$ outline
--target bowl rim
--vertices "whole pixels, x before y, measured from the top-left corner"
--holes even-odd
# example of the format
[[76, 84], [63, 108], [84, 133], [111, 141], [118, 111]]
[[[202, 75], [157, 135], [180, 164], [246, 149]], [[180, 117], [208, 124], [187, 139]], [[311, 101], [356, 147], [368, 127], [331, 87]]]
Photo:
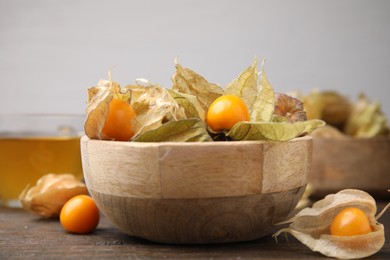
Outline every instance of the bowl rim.
[[236, 146], [248, 144], [256, 144], [285, 143], [313, 140], [313, 138], [311, 135], [307, 135], [298, 137], [288, 140], [284, 141], [266, 140], [256, 140], [234, 141], [221, 141], [199, 142], [141, 142], [119, 141], [92, 139], [85, 135], [81, 136], [81, 142], [97, 142], [110, 144], [110, 145], [143, 147], [146, 146], [154, 147], [157, 146], [196, 146]]
[[331, 142], [340, 142], [338, 143], [344, 142], [365, 143], [387, 142], [390, 142], [390, 135], [388, 136], [380, 136], [368, 138], [359, 137], [361, 138], [359, 138], [345, 135], [345, 136], [337, 138], [321, 136], [313, 136], [313, 140], [316, 141], [316, 140], [320, 141]]

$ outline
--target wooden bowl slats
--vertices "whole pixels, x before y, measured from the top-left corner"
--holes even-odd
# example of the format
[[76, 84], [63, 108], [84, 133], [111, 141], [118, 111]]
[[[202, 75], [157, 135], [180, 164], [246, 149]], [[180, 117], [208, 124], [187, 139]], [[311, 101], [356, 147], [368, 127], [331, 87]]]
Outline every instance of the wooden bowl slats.
[[160, 165], [161, 179], [161, 185], [163, 198], [199, 198], [220, 197], [243, 196], [253, 194], [261, 193], [261, 179], [262, 165], [262, 147], [247, 142], [246, 149], [242, 149], [234, 145], [232, 146], [223, 145], [222, 150], [220, 145], [195, 146], [191, 147], [185, 146], [168, 146], [163, 148], [164, 152], [160, 158], [164, 158]]
[[271, 143], [264, 145], [264, 151], [263, 156], [264, 163], [262, 175], [263, 176], [262, 189], [262, 193], [270, 192], [283, 191], [287, 188], [291, 188], [300, 187], [307, 184], [309, 179], [309, 174], [301, 174], [304, 172], [310, 172], [312, 157], [312, 142], [306, 142], [302, 140], [308, 140], [309, 137], [304, 137], [300, 142], [299, 139], [287, 142], [281, 142], [276, 145]]
[[289, 213], [293, 210], [302, 196], [309, 178], [312, 153], [312, 138], [308, 136], [298, 138], [285, 142], [249, 141], [245, 142], [175, 143], [137, 143], [91, 140], [84, 136], [81, 140], [83, 170], [88, 190], [102, 211], [116, 227], [126, 234], [164, 243], [222, 243], [252, 240], [269, 234], [273, 229], [275, 224], [287, 218]]
[[124, 233], [157, 242], [165, 243], [196, 244], [230, 243], [232, 242], [253, 240], [267, 235], [275, 231], [275, 224], [286, 219], [289, 213], [294, 209], [305, 190], [305, 186], [287, 191], [247, 196], [200, 199], [150, 199], [112, 196], [91, 190], [91, 194], [95, 199], [103, 212], [110, 212], [110, 220]]
[[[310, 170], [312, 148], [311, 137], [303, 137], [287, 142], [250, 142], [186, 143], [166, 143], [162, 146], [155, 143], [136, 143], [90, 140], [83, 136], [81, 143], [83, 152], [89, 155], [83, 159], [84, 169], [84, 175], [93, 189], [113, 195], [152, 198], [198, 198], [221, 197], [242, 196], [281, 191], [291, 188], [301, 187], [307, 183], [309, 176], [301, 173]], [[94, 172], [94, 178], [90, 178], [90, 172]]]
[[[94, 140], [90, 140], [86, 137], [82, 137], [81, 142], [83, 170], [85, 179], [90, 188], [109, 194], [124, 196], [142, 197], [149, 198], [162, 198], [160, 180], [159, 165], [151, 162], [155, 162], [159, 161], [158, 145], [153, 145], [143, 146], [138, 143], [134, 143], [130, 148], [127, 142], [102, 141]], [[93, 173], [93, 178], [90, 174]]]

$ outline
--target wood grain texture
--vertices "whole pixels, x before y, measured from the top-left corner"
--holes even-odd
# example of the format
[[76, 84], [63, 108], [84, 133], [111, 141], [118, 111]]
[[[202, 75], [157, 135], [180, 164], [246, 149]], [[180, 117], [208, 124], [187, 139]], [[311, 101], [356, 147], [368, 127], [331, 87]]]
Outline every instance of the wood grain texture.
[[[326, 259], [321, 254], [313, 252], [290, 235], [286, 238], [281, 235], [277, 241], [269, 235], [260, 239], [238, 243], [198, 245], [194, 244], [188, 245], [166, 244], [157, 243], [129, 236], [120, 231], [103, 215], [97, 229], [91, 234], [83, 235], [71, 234], [64, 230], [58, 220], [43, 220], [20, 209], [10, 209], [0, 207], [0, 259], [19, 259], [23, 260], [38, 259], [52, 260], [67, 259], [92, 259], [96, 260], [107, 259], [123, 260], [134, 259], [191, 259], [208, 260], [212, 259], [235, 260], [264, 259], [268, 260], [279, 259], [301, 259]], [[390, 259], [390, 240], [386, 240], [384, 246], [376, 255], [366, 259], [386, 260]], [[390, 215], [388, 211], [379, 221], [385, 225], [385, 236], [390, 238]], [[378, 202], [378, 211], [384, 207], [385, 202]]]
[[200, 143], [193, 145], [178, 146], [177, 144], [171, 144], [165, 145], [160, 148], [160, 167], [162, 192], [163, 198], [205, 198], [222, 197], [243, 196], [261, 193], [263, 161], [263, 145], [247, 142], [245, 146], [224, 142], [214, 145], [212, 143], [204, 145]]
[[81, 141], [84, 174], [88, 187], [106, 194], [146, 198], [204, 198], [242, 196], [280, 191], [300, 187], [306, 184], [309, 174], [312, 150], [312, 137], [302, 137], [286, 142], [268, 142], [262, 141], [228, 142], [184, 143], [136, 143], [93, 140], [83, 137]]
[[261, 194], [248, 196], [201, 199], [153, 199], [121, 197], [104, 194], [91, 190], [91, 194], [96, 200], [101, 211], [106, 213], [115, 226], [125, 233], [131, 236], [139, 237], [153, 241], [167, 243], [193, 244], [206, 243], [223, 243], [253, 240], [269, 234], [274, 228], [274, 224], [283, 221], [295, 207], [306, 187], [301, 187], [292, 190], [275, 193]]
[[268, 234], [275, 223], [285, 218], [295, 207], [302, 195], [309, 178], [312, 149], [312, 138], [307, 136], [284, 142], [251, 141], [241, 142], [175, 143], [136, 143], [90, 140], [84, 136], [81, 140], [81, 146], [85, 179], [88, 189], [104, 214], [122, 231], [130, 235], [166, 243], [220, 243], [251, 240]]
[[133, 143], [130, 147], [127, 142], [100, 141], [94, 140], [89, 142], [83, 136], [81, 144], [83, 169], [85, 180], [89, 188], [100, 191], [104, 193], [122, 196], [126, 196], [152, 198], [161, 198], [161, 194], [158, 145], [151, 144], [146, 146], [141, 143]]
[[312, 184], [314, 193], [313, 197], [322, 197], [329, 193], [334, 193], [340, 190], [348, 188], [352, 188], [364, 190], [368, 192], [376, 198], [390, 199], [390, 193], [386, 191], [390, 188], [390, 138], [364, 139], [337, 139], [314, 137], [313, 159], [312, 170], [310, 180]]
[[264, 147], [265, 150], [263, 154], [264, 158], [264, 166], [262, 187], [263, 193], [270, 192], [276, 192], [283, 191], [290, 188], [300, 187], [307, 184], [309, 179], [309, 174], [302, 174], [305, 173], [309, 173], [311, 168], [312, 154], [312, 142], [299, 141], [297, 138], [288, 142], [283, 142], [275, 144], [273, 143], [267, 143]]

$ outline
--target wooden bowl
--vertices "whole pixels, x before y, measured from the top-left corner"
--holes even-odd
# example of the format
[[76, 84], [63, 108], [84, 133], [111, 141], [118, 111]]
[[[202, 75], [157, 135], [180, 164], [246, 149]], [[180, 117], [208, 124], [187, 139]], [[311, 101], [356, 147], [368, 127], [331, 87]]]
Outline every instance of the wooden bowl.
[[252, 240], [270, 234], [273, 230], [274, 224], [285, 219], [295, 207], [303, 194], [309, 178], [312, 153], [312, 138], [307, 136], [284, 142], [248, 141], [244, 142], [154, 143], [119, 142], [111, 141], [91, 140], [84, 136], [81, 140], [82, 161], [86, 184], [91, 195], [104, 215], [120, 230], [126, 234], [158, 242], [169, 243], [221, 243]]
[[312, 185], [313, 191], [312, 197], [318, 198], [323, 197], [328, 194], [337, 192], [343, 189], [352, 188], [364, 190], [376, 198], [381, 199], [390, 198], [390, 194], [387, 189], [390, 189], [390, 137], [372, 138], [369, 139], [344, 137], [345, 138], [314, 137], [312, 170], [310, 181]]

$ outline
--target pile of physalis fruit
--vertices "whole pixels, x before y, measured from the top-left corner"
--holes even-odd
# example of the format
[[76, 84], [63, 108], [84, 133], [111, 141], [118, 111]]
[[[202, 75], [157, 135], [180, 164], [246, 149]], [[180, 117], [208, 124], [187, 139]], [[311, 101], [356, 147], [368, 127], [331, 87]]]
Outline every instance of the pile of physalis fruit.
[[304, 104], [308, 119], [320, 119], [326, 122], [326, 126], [314, 132], [313, 136], [323, 137], [336, 139], [355, 138], [390, 138], [390, 129], [387, 118], [381, 109], [380, 103], [377, 101], [371, 102], [364, 93], [360, 93], [356, 101], [352, 101], [347, 97], [336, 91], [327, 90], [327, 91], [312, 90], [308, 95], [297, 94]]
[[282, 93], [275, 93], [266, 76], [263, 62], [260, 78], [258, 71], [257, 59], [235, 79], [223, 89], [216, 84], [211, 83], [195, 72], [176, 63], [176, 72], [172, 78], [173, 84], [171, 90], [149, 82], [122, 87], [111, 79], [99, 81], [98, 85], [89, 89], [88, 96], [87, 118], [85, 124], [85, 131], [87, 136], [92, 139], [140, 142], [163, 142], [167, 141], [186, 142], [263, 140], [284, 141], [308, 134], [325, 124], [321, 119], [306, 120], [306, 114], [303, 108], [303, 103], [297, 99]]

